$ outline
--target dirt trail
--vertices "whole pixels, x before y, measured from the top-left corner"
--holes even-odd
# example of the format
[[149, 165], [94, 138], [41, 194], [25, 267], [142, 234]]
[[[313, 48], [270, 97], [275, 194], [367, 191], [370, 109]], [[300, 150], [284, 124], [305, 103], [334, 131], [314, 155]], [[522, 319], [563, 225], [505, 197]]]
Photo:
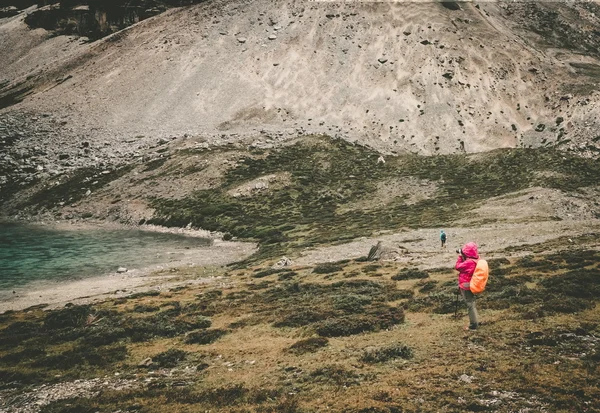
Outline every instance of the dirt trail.
[[[500, 224], [472, 227], [457, 227], [443, 228], [448, 235], [447, 248], [442, 251], [439, 240], [440, 228], [427, 228], [390, 234], [383, 234], [377, 237], [360, 239], [350, 243], [317, 249], [303, 253], [294, 263], [300, 265], [311, 265], [316, 263], [337, 261], [345, 259], [353, 259], [366, 256], [370, 248], [379, 240], [383, 241], [384, 247], [395, 248], [400, 251], [395, 261], [401, 264], [426, 268], [446, 267], [452, 266], [456, 255], [455, 251], [467, 242], [474, 241], [478, 243], [482, 257], [488, 258], [514, 256], [521, 256], [527, 254], [527, 246], [542, 242], [596, 232], [600, 230], [600, 220], [576, 220], [572, 221], [551, 221], [520, 224]], [[511, 253], [503, 252], [506, 247], [524, 246], [519, 252]], [[567, 249], [576, 246], [565, 239], [557, 249]]]

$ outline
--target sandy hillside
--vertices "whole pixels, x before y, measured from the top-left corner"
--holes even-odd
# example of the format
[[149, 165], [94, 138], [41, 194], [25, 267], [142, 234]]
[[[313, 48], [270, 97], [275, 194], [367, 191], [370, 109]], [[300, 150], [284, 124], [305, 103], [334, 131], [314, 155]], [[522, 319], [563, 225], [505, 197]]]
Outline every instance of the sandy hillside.
[[[133, 150], [128, 140], [189, 135], [202, 135], [222, 139], [265, 131], [282, 137], [299, 132], [321, 132], [363, 142], [384, 151], [412, 151], [426, 154], [481, 151], [502, 147], [554, 145], [561, 140], [592, 143], [598, 129], [598, 51], [593, 34], [600, 24], [597, 3], [564, 5], [550, 2], [538, 5], [491, 3], [459, 3], [456, 11], [437, 3], [371, 3], [240, 1], [212, 1], [189, 7], [172, 9], [99, 41], [85, 43], [75, 37], [53, 37], [42, 29], [31, 30], [24, 24], [24, 14], [0, 20], [3, 58], [0, 67], [4, 84], [2, 94], [21, 81], [33, 92], [21, 103], [4, 109], [4, 117], [16, 113], [50, 113], [60, 119], [62, 145], [77, 145], [85, 137], [101, 142], [99, 151], [120, 143], [124, 152]], [[562, 38], [573, 37], [575, 45], [553, 42], [550, 26], [564, 31]], [[44, 145], [44, 137], [36, 135], [36, 143]]]

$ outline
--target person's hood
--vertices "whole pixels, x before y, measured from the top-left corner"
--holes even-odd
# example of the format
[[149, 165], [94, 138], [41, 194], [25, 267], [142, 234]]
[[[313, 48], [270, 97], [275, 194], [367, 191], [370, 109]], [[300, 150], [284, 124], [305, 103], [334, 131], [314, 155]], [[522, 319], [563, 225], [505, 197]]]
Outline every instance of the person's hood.
[[468, 258], [472, 258], [477, 259], [479, 258], [478, 253], [478, 249], [477, 245], [473, 242], [468, 242], [470, 243], [466, 243], [462, 249], [463, 254]]

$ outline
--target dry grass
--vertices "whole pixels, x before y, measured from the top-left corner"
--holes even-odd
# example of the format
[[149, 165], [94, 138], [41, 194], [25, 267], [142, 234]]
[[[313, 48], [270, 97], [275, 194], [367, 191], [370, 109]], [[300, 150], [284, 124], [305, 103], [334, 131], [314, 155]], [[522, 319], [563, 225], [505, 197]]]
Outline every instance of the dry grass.
[[[39, 310], [3, 315], [1, 332], [2, 388], [15, 387], [24, 393], [33, 384], [119, 374], [137, 381], [136, 389], [119, 392], [104, 392], [90, 399], [58, 401], [44, 407], [43, 412], [125, 410], [134, 404], [142, 412], [191, 412], [200, 409], [228, 412], [255, 411], [314, 412], [326, 410], [359, 412], [476, 411], [599, 411], [597, 352], [600, 310], [596, 305], [598, 295], [590, 298], [567, 289], [570, 298], [594, 304], [574, 313], [549, 309], [547, 291], [555, 295], [553, 277], [566, 277], [574, 272], [598, 276], [598, 252], [573, 251], [567, 254], [544, 255], [519, 261], [497, 260], [491, 267], [499, 274], [491, 279], [489, 290], [480, 298], [480, 311], [484, 324], [477, 332], [463, 332], [467, 319], [462, 303], [458, 315], [438, 311], [440, 296], [454, 300], [454, 274], [442, 269], [429, 271], [432, 287], [423, 292], [423, 279], [391, 280], [401, 269], [389, 264], [378, 267], [375, 279], [362, 270], [371, 263], [351, 261], [340, 264], [336, 272], [319, 273], [308, 267], [297, 268], [294, 282], [280, 281], [278, 272], [254, 280], [253, 275], [262, 268], [230, 271], [219, 285], [192, 286], [156, 296], [141, 296], [118, 303], [106, 302], [89, 310], [125, 326], [139, 320], [166, 313], [173, 322], [191, 321], [199, 317], [210, 318], [210, 325], [136, 342], [125, 335], [109, 345], [96, 346], [100, 352], [121, 346], [126, 348], [126, 358], [109, 358], [102, 365], [85, 364], [68, 369], [47, 365], [47, 359], [35, 354], [35, 348], [57, 355], [80, 348], [91, 327], [74, 321], [75, 328], [61, 341], [42, 342], [26, 331], [45, 328], [40, 320], [57, 319], [57, 312], [46, 314]], [[405, 321], [371, 331], [324, 339], [308, 351], [290, 351], [297, 343], [316, 341], [320, 325], [318, 320], [280, 328], [276, 322], [290, 315], [304, 302], [331, 317], [359, 318], [367, 316], [374, 309], [405, 308]], [[208, 344], [187, 343], [190, 336], [207, 329], [228, 331]], [[598, 291], [597, 278], [580, 278], [584, 291]], [[6, 328], [22, 332], [20, 340], [11, 344]], [[158, 312], [134, 312], [139, 305], [158, 307]], [[151, 367], [138, 366], [147, 357], [154, 358]], [[267, 288], [255, 290], [251, 286], [267, 281]], [[409, 351], [413, 357], [401, 357], [400, 347]], [[524, 313], [537, 311], [537, 318], [525, 318]], [[5, 361], [22, 357], [12, 368]], [[365, 354], [384, 355], [373, 362]], [[348, 279], [348, 273], [360, 274]], [[18, 353], [30, 351], [29, 357]]]

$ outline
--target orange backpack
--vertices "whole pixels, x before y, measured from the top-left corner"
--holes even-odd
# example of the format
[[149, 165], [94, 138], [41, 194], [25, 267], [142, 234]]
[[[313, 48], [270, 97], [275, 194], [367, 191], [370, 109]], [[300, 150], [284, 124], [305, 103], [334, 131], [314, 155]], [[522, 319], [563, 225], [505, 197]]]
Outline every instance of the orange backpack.
[[470, 289], [472, 293], [477, 294], [483, 292], [487, 283], [489, 274], [489, 270], [487, 261], [482, 259], [478, 259], [476, 267], [470, 282]]

